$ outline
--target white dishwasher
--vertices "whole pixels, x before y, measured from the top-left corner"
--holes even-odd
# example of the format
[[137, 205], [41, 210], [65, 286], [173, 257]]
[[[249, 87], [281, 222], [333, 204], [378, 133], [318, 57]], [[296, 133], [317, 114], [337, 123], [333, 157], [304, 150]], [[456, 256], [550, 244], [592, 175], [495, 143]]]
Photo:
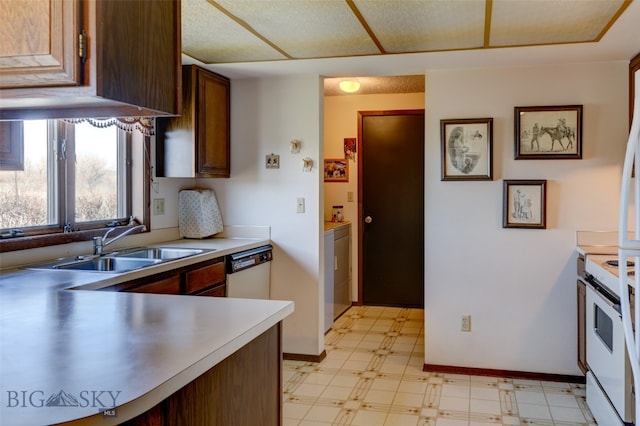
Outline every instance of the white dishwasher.
[[270, 263], [273, 257], [271, 244], [240, 252], [227, 256], [227, 297], [237, 298], [270, 299]]

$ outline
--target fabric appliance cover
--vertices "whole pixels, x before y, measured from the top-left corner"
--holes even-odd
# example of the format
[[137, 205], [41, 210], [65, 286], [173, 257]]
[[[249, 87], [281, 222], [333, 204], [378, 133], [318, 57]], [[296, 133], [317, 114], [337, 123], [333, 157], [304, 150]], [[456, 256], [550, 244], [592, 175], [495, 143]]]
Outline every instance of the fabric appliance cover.
[[188, 238], [205, 238], [223, 231], [223, 223], [221, 214], [217, 200], [214, 191], [209, 189], [188, 189], [179, 192], [179, 230], [181, 237]]

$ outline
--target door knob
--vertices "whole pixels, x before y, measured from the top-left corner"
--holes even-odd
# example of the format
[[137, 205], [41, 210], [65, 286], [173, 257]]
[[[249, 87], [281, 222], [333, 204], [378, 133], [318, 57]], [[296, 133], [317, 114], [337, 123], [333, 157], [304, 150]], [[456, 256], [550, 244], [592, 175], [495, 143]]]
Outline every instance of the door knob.
[[366, 216], [364, 220], [365, 222], [365, 223], [369, 224], [372, 223], [373, 220], [371, 216]]

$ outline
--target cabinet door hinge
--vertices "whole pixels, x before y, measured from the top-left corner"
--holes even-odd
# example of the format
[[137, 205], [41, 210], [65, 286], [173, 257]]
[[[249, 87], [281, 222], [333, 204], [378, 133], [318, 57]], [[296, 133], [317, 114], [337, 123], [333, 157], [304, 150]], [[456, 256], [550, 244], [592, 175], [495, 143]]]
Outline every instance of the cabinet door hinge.
[[79, 33], [78, 38], [78, 55], [81, 60], [82, 63], [84, 64], [86, 60], [87, 56], [87, 36], [86, 32], [83, 28]]

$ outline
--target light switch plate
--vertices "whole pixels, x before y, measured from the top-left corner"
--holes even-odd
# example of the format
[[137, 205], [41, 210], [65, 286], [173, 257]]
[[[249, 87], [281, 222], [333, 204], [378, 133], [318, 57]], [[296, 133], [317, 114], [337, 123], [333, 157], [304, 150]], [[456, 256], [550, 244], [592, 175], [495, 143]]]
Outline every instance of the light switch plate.
[[296, 208], [296, 212], [299, 213], [304, 213], [305, 211], [305, 198], [301, 197], [298, 197], [297, 199]]
[[165, 199], [163, 198], [155, 198], [157, 199], [153, 199], [153, 214], [157, 216], [160, 215], [164, 215], [165, 213]]

